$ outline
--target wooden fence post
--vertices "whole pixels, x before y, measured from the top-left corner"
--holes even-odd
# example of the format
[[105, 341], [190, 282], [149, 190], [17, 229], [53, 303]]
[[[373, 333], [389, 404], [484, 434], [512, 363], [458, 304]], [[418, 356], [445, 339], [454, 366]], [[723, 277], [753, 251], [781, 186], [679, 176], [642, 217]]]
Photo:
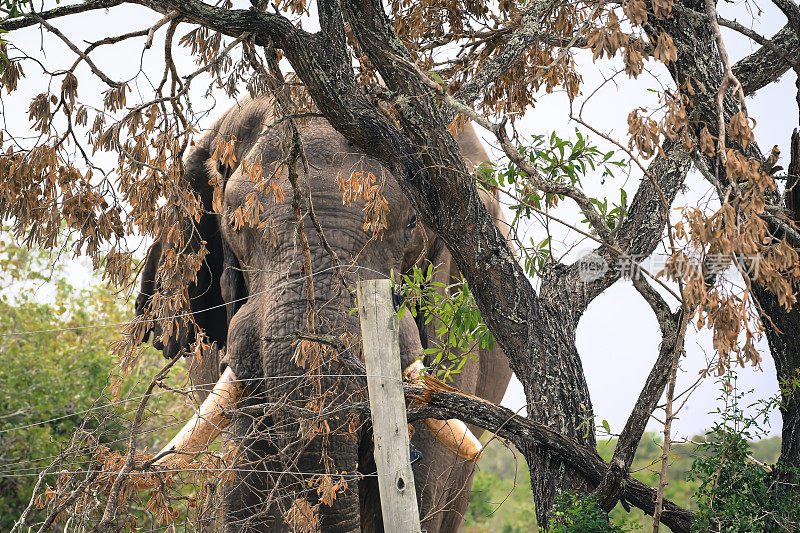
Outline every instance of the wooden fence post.
[[399, 321], [393, 306], [390, 280], [369, 280], [358, 282], [357, 292], [371, 413], [373, 422], [374, 449], [384, 526], [386, 532], [420, 533], [421, 529], [413, 475], [410, 459], [410, 451], [405, 402], [402, 384], [399, 341]]

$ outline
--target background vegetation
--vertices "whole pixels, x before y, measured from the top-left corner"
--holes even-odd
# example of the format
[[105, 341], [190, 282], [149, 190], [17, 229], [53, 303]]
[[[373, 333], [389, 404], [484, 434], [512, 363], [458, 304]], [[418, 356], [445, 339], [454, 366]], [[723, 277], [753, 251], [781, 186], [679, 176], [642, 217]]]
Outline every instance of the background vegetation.
[[[70, 444], [91, 431], [112, 450], [125, 451], [129, 424], [153, 367], [160, 364], [161, 354], [149, 347], [130, 375], [121, 381], [114, 371], [116, 360], [109, 346], [119, 338], [118, 327], [92, 327], [99, 324], [117, 324], [133, 317], [132, 306], [122, 305], [116, 294], [101, 285], [78, 289], [71, 282], [80, 266], [76, 265], [52, 267], [53, 258], [43, 252], [17, 246], [0, 236], [0, 358], [4, 362], [0, 367], [0, 531], [9, 531], [28, 503], [40, 473]], [[151, 401], [139, 442], [140, 447], [156, 448], [164, 444], [174, 431], [173, 424], [185, 420], [191, 411], [175, 394], [157, 394]], [[85, 468], [89, 460], [78, 448], [67, 463], [56, 464], [55, 472]], [[54, 484], [55, 474], [44, 478], [44, 484]], [[185, 375], [185, 367], [178, 364], [174, 372]], [[37, 332], [22, 335], [17, 332]]]
[[[493, 441], [486, 449], [485, 455], [478, 464], [469, 507], [462, 532], [467, 533], [512, 533], [537, 532], [537, 528], [527, 466], [522, 455], [512, 448], [506, 448], [500, 441]], [[665, 496], [680, 505], [697, 511], [695, 495], [700, 482], [687, 478], [697, 451], [697, 445], [675, 443], [672, 448], [673, 454]], [[656, 484], [661, 452], [661, 441], [656, 433], [647, 433], [640, 443], [632, 469], [635, 478], [652, 485]], [[619, 504], [610, 515], [612, 522], [628, 530], [652, 530], [652, 518], [634, 507], [629, 514]], [[749, 442], [751, 456], [766, 464], [773, 464], [780, 454], [781, 440], [778, 436]], [[598, 442], [598, 451], [604, 459], [610, 460], [617, 440], [612, 438]], [[691, 440], [700, 441], [704, 437], [698, 436]]]

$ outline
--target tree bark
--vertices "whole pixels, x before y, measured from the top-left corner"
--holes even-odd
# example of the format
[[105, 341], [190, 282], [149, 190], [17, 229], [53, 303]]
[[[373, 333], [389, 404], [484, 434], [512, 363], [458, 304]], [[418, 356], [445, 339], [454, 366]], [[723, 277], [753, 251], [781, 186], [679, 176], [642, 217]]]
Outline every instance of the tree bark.
[[[759, 284], [753, 282], [753, 295], [769, 319], [766, 323], [766, 336], [775, 365], [782, 398], [781, 412], [782, 418], [782, 444], [777, 473], [785, 481], [797, 482], [793, 475], [779, 466], [786, 465], [800, 468], [800, 392], [783, 384], [800, 378], [800, 304], [795, 304], [788, 312], [779, 302], [775, 295]], [[796, 129], [791, 137], [791, 159], [787, 171], [787, 190], [784, 196], [784, 203], [795, 223], [800, 223], [800, 206], [798, 200], [798, 176], [800, 176], [800, 135]]]
[[[589, 488], [596, 486], [601, 482], [610, 466], [594, 450], [573, 439], [569, 438], [545, 425], [516, 415], [508, 409], [468, 397], [455, 392], [441, 391], [431, 393], [431, 389], [406, 385], [407, 397], [425, 402], [409, 411], [409, 420], [428, 417], [441, 418], [456, 418], [485, 428], [511, 441], [519, 448], [534, 446], [543, 451], [547, 450], [551, 460], [550, 467], [559, 464], [580, 473]], [[655, 490], [625, 474], [623, 498], [652, 516], [655, 506]], [[694, 513], [681, 508], [669, 500], [665, 500], [662, 521], [676, 533], [689, 532]]]
[[[776, 81], [791, 67], [777, 54], [765, 46], [739, 61], [732, 67], [735, 74], [742, 84], [745, 94], [751, 94], [771, 83]], [[797, 36], [788, 24], [776, 33], [771, 40], [775, 45], [794, 55], [800, 46]]]
[[[538, 338], [531, 344], [539, 348], [531, 353], [523, 372], [515, 372], [522, 383], [527, 401], [528, 418], [581, 443], [589, 449], [594, 450], [596, 446], [594, 421], [591, 401], [580, 358], [575, 345], [575, 334], [577, 323], [571, 312], [568, 299], [560, 298], [556, 301], [549, 299], [542, 307], [531, 334]], [[560, 491], [591, 491], [592, 484], [585, 474], [534, 442], [520, 442], [520, 449], [528, 464], [538, 523], [542, 528], [547, 526], [553, 501]]]

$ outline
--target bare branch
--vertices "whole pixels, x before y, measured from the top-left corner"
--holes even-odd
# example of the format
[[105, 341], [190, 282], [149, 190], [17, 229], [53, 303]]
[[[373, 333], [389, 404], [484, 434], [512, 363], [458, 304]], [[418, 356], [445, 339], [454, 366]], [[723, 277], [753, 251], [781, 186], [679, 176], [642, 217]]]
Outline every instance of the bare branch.
[[717, 22], [716, 5], [715, 0], [705, 0], [705, 7], [709, 25], [715, 40], [724, 72], [724, 76], [717, 92], [716, 101], [718, 120], [718, 156], [723, 167], [727, 162], [726, 147], [726, 135], [724, 101], [728, 88], [731, 87], [734, 93], [738, 95], [741, 108], [746, 114], [745, 96], [740, 82], [732, 71], [723, 39]]
[[150, 48], [152, 45], [152, 41], [155, 33], [159, 28], [175, 19], [179, 15], [179, 11], [173, 11], [166, 15], [150, 28], [147, 32], [147, 40], [144, 48]]
[[[800, 60], [790, 54], [790, 52], [772, 41], [752, 30], [735, 21], [725, 19], [721, 17], [717, 17], [717, 21], [719, 25], [736, 31], [748, 37], [757, 43], [768, 49], [780, 57], [785, 62], [792, 66], [792, 68], [796, 69], [800, 68]], [[734, 73], [735, 75], [736, 65], [734, 65]]]
[[46, 19], [58, 18], [69, 15], [82, 13], [99, 9], [105, 9], [125, 3], [125, 0], [89, 0], [80, 4], [59, 7], [36, 14], [37, 13], [28, 14], [12, 19], [3, 21], [0, 25], [0, 29], [10, 31], [32, 26], [40, 22], [37, 18]]
[[103, 72], [96, 65], [87, 54], [82, 51], [73, 43], [59, 30], [53, 26], [35, 12], [31, 16], [51, 32], [58, 37], [76, 54], [85, 61], [95, 75], [112, 88], [119, 88], [122, 84], [112, 80]]
[[[735, 75], [742, 83], [742, 88], [746, 95], [750, 95], [767, 85], [776, 81], [792, 66], [769, 47], [763, 45], [762, 48], [737, 62], [732, 68]], [[796, 51], [800, 46], [797, 36], [791, 27], [787, 24], [773, 36], [770, 40], [777, 48], [790, 51]]]
[[667, 471], [669, 464], [669, 454], [671, 442], [671, 426], [675, 417], [673, 408], [673, 404], [677, 374], [680, 357], [682, 353], [689, 316], [686, 308], [684, 307], [681, 314], [680, 324], [670, 360], [670, 367], [665, 410], [664, 433], [664, 440], [662, 448], [661, 468], [659, 474], [659, 481], [656, 499], [656, 505], [653, 515], [654, 520], [653, 527], [653, 532], [658, 533], [660, 523], [663, 519], [663, 512], [665, 508], [664, 491], [667, 484]]
[[136, 446], [136, 440], [145, 409], [155, 387], [183, 355], [183, 351], [179, 350], [174, 357], [161, 368], [151, 380], [139, 405], [131, 428], [128, 446], [128, 453], [123, 467], [118, 474], [112, 486], [109, 497], [100, 522], [97, 527], [97, 531], [111, 531], [117, 509], [116, 504], [126, 476], [133, 470], [135, 464]]
[[652, 308], [661, 329], [662, 340], [658, 355], [633, 408], [619, 437], [606, 476], [596, 490], [603, 508], [610, 513], [624, 490], [624, 478], [628, 473], [646, 426], [663, 392], [668, 380], [677, 342], [678, 320], [664, 300], [638, 273], [634, 272], [632, 279], [634, 286]]

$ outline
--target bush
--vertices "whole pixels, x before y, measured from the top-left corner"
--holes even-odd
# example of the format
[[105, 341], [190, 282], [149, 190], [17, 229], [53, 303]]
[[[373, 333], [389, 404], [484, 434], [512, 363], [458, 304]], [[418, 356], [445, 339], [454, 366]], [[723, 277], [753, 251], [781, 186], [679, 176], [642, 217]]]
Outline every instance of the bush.
[[521, 454], [503, 446], [497, 439], [484, 448], [484, 453], [475, 473], [469, 505], [465, 514], [465, 522], [460, 530], [464, 533], [534, 533], [538, 531], [532, 498], [528, 468]]
[[586, 533], [623, 532], [622, 528], [610, 522], [607, 514], [600, 506], [596, 498], [590, 494], [563, 492], [556, 497], [550, 519], [549, 528], [550, 533]]
[[777, 481], [772, 469], [756, 462], [751, 458], [748, 440], [765, 433], [762, 427], [766, 421], [766, 414], [777, 402], [777, 398], [765, 403], [763, 407], [755, 417], [746, 417], [739, 405], [745, 395], [735, 389], [735, 375], [729, 374], [723, 378], [723, 392], [720, 398], [724, 403], [724, 408], [719, 410], [720, 419], [706, 435], [706, 440], [699, 448], [690, 473], [690, 478], [698, 480], [700, 484], [696, 495], [698, 510], [692, 531], [738, 532], [752, 532], [795, 531], [800, 530], [800, 508], [798, 504], [798, 486]]
[[[63, 267], [52, 267], [48, 256], [0, 241], [0, 355], [3, 363], [0, 367], [0, 531], [9, 531], [29, 502], [40, 472], [62, 453], [79, 426], [84, 439], [90, 433], [97, 444], [105, 444], [112, 450], [125, 452], [130, 420], [153, 367], [162, 364], [161, 355], [150, 349], [116, 394], [110, 385], [117, 360], [108, 346], [119, 337], [118, 327], [87, 327], [123, 322], [133, 317], [133, 310], [122, 304], [114, 293], [106, 287], [76, 288], [68, 282], [69, 274]], [[73, 471], [88, 468], [90, 457], [79, 447], [60, 460], [55, 469]], [[153, 416], [146, 425], [138, 445], [154, 447], [157, 440], [165, 440], [174, 429], [159, 433], [148, 431], [164, 423]], [[189, 412], [171, 395], [161, 394], [148, 403], [149, 408], [161, 411], [167, 402], [173, 403], [169, 410], [176, 416], [185, 416]], [[55, 476], [45, 476], [45, 484], [55, 485]], [[18, 332], [37, 332], [22, 335]]]

